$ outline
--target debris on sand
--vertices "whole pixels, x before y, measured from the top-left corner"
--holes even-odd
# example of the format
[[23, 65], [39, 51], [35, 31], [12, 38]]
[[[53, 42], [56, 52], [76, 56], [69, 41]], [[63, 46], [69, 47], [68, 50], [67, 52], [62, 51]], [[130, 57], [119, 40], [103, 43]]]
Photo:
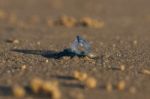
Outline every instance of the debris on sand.
[[141, 72], [141, 73], [146, 75], [150, 75], [150, 70], [146, 69], [143, 69]]
[[42, 90], [47, 94], [51, 96], [52, 99], [60, 99], [61, 98], [61, 94], [60, 90], [58, 86], [58, 82], [56, 81], [45, 81], [42, 86]]
[[38, 78], [35, 78], [30, 81], [30, 86], [32, 90], [34, 93], [38, 93], [41, 89], [42, 88], [43, 80], [42, 80]]
[[[90, 17], [86, 17], [80, 18], [78, 19], [72, 16], [64, 15], [59, 17], [55, 20], [50, 18], [51, 17], [46, 17], [43, 19], [47, 21], [45, 23], [48, 27], [57, 26], [63, 26], [68, 28], [77, 27], [95, 28], [103, 28], [105, 24], [106, 23], [102, 20], [98, 20]], [[0, 9], [0, 20], [5, 20], [11, 24], [14, 25], [16, 25], [22, 28], [29, 28], [32, 24], [32, 26], [35, 25], [36, 25], [42, 22], [43, 20], [40, 16], [34, 15], [30, 16], [26, 22], [24, 20], [20, 20], [16, 13], [13, 12], [9, 13]]]
[[[60, 99], [61, 97], [61, 93], [59, 87], [59, 85], [57, 81], [45, 81], [39, 78], [34, 78], [30, 81], [30, 85], [29, 88], [31, 89], [32, 93], [37, 94], [44, 94], [50, 96], [51, 99]], [[12, 87], [12, 91], [14, 96], [18, 98], [21, 98], [25, 96], [26, 95], [26, 91], [27, 91], [24, 87], [17, 85], [16, 85]]]
[[120, 91], [123, 91], [125, 89], [126, 85], [126, 84], [124, 80], [120, 80], [122, 81], [119, 81], [117, 85], [117, 89]]
[[121, 64], [123, 65], [120, 65], [120, 70], [123, 71], [125, 70], [125, 65]]
[[87, 79], [88, 75], [86, 73], [77, 71], [74, 71], [73, 76], [74, 78], [80, 81], [85, 81]]
[[35, 94], [44, 93], [48, 95], [53, 99], [60, 99], [61, 98], [61, 94], [58, 83], [57, 81], [45, 81], [41, 79], [37, 78], [35, 78], [31, 80], [30, 85], [31, 89]]
[[72, 27], [81, 26], [93, 28], [100, 28], [104, 27], [104, 23], [105, 22], [101, 21], [88, 17], [84, 17], [78, 20], [75, 18], [71, 16], [68, 16], [64, 15], [62, 16], [58, 19], [59, 20], [54, 21], [55, 25], [61, 25], [69, 28]]
[[122, 64], [121, 65], [117, 65], [110, 67], [112, 66], [108, 67], [115, 70], [124, 71], [126, 70], [126, 65]]
[[78, 71], [74, 71], [73, 76], [74, 78], [78, 80], [83, 82], [87, 88], [95, 88], [97, 85], [97, 80], [93, 77], [88, 76], [87, 73], [82, 72]]
[[45, 63], [48, 63], [50, 61], [47, 59], [46, 58]]
[[9, 43], [19, 44], [21, 42], [17, 39], [9, 39], [5, 41]]
[[97, 85], [97, 80], [93, 77], [88, 77], [85, 81], [85, 83], [88, 89], [89, 88], [95, 88]]
[[22, 65], [21, 68], [21, 70], [23, 70], [27, 69], [27, 65]]
[[14, 85], [16, 86], [13, 86], [12, 91], [14, 96], [18, 98], [21, 98], [25, 96], [26, 92], [24, 88], [18, 85]]
[[95, 19], [93, 19], [89, 17], [83, 17], [85, 18], [81, 19], [80, 24], [87, 27], [101, 28], [104, 26], [104, 22], [103, 21], [99, 21]]
[[86, 55], [88, 56], [88, 57], [92, 59], [95, 59], [99, 57], [94, 53], [90, 53]]
[[63, 15], [65, 16], [61, 16], [59, 20], [57, 20], [59, 21], [55, 23], [68, 27], [74, 27], [76, 24], [76, 19], [72, 17], [67, 16]]

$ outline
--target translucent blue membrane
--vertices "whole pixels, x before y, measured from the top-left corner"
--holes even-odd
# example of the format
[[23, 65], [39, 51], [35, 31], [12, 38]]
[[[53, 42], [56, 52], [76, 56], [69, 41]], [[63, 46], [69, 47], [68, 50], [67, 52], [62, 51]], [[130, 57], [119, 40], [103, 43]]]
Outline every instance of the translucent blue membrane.
[[91, 49], [91, 47], [89, 43], [84, 39], [80, 36], [77, 36], [75, 40], [73, 42], [70, 48], [72, 52], [78, 55], [88, 55], [86, 54], [90, 53]]

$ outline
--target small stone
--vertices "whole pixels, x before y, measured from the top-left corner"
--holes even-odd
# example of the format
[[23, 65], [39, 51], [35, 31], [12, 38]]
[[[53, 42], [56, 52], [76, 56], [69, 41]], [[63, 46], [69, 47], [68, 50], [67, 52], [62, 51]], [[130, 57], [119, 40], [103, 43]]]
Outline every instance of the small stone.
[[47, 59], [44, 61], [47, 63], [50, 61]]
[[20, 86], [16, 85], [15, 85], [12, 90], [15, 97], [20, 98], [24, 97], [26, 93], [24, 88]]
[[97, 58], [97, 55], [93, 53], [89, 53], [87, 56], [92, 59], [93, 59]]
[[74, 75], [73, 73], [74, 78], [80, 81], [85, 81], [87, 78], [88, 77], [86, 73], [81, 72], [77, 71], [74, 71]]
[[86, 79], [85, 82], [86, 86], [89, 88], [95, 88], [97, 86], [97, 82], [95, 78], [91, 77], [90, 77]]
[[72, 17], [66, 16], [65, 15], [61, 17], [59, 21], [59, 24], [63, 25], [67, 27], [72, 27], [76, 25], [76, 19]]
[[13, 43], [18, 44], [19, 42], [19, 40], [14, 40]]
[[61, 97], [61, 93], [58, 86], [58, 82], [56, 81], [47, 81], [43, 83], [42, 88], [44, 92], [50, 95], [52, 99], [60, 99]]
[[20, 41], [16, 39], [12, 40], [10, 39], [6, 41], [9, 43], [11, 43], [18, 44], [19, 42]]
[[150, 70], [144, 69], [140, 72], [146, 75], [150, 75]]
[[26, 65], [22, 65], [21, 68], [23, 70], [25, 70], [27, 66]]
[[125, 65], [120, 65], [120, 70], [123, 71], [125, 70]]
[[134, 40], [133, 43], [135, 45], [137, 45], [138, 41], [137, 43], [137, 40]]
[[38, 93], [42, 88], [43, 82], [44, 81], [38, 78], [33, 78], [35, 79], [32, 79], [30, 83], [31, 89], [32, 89], [34, 93]]
[[117, 85], [117, 89], [120, 91], [124, 90], [126, 86], [126, 84], [124, 80], [120, 80], [122, 81], [119, 81]]
[[65, 56], [64, 55], [63, 60], [69, 60], [71, 58], [67, 56]]
[[81, 20], [80, 24], [82, 24], [84, 26], [98, 28], [102, 28], [104, 26], [104, 22], [103, 21], [99, 21], [95, 19], [93, 19], [89, 17], [85, 17], [82, 19]]

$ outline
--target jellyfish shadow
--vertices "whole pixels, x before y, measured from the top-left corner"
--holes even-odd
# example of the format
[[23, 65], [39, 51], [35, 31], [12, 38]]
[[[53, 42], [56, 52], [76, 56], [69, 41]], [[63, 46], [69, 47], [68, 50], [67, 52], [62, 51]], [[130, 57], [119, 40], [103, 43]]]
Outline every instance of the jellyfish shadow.
[[19, 52], [20, 53], [29, 54], [40, 55], [44, 57], [49, 58], [59, 59], [66, 56], [73, 58], [74, 56], [83, 57], [85, 56], [83, 55], [79, 55], [73, 52], [69, 49], [65, 49], [62, 51], [58, 52], [50, 50], [35, 50], [21, 49], [12, 49], [11, 51]]

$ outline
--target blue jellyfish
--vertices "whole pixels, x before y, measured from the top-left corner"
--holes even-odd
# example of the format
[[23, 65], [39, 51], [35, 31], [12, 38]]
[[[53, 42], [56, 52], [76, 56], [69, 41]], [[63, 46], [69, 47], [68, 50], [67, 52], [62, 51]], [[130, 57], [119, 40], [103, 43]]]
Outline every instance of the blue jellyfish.
[[73, 42], [70, 48], [71, 52], [75, 53], [75, 54], [83, 56], [82, 55], [84, 56], [87, 55], [91, 52], [91, 47], [89, 43], [84, 39], [80, 36], [77, 36], [75, 40]]

